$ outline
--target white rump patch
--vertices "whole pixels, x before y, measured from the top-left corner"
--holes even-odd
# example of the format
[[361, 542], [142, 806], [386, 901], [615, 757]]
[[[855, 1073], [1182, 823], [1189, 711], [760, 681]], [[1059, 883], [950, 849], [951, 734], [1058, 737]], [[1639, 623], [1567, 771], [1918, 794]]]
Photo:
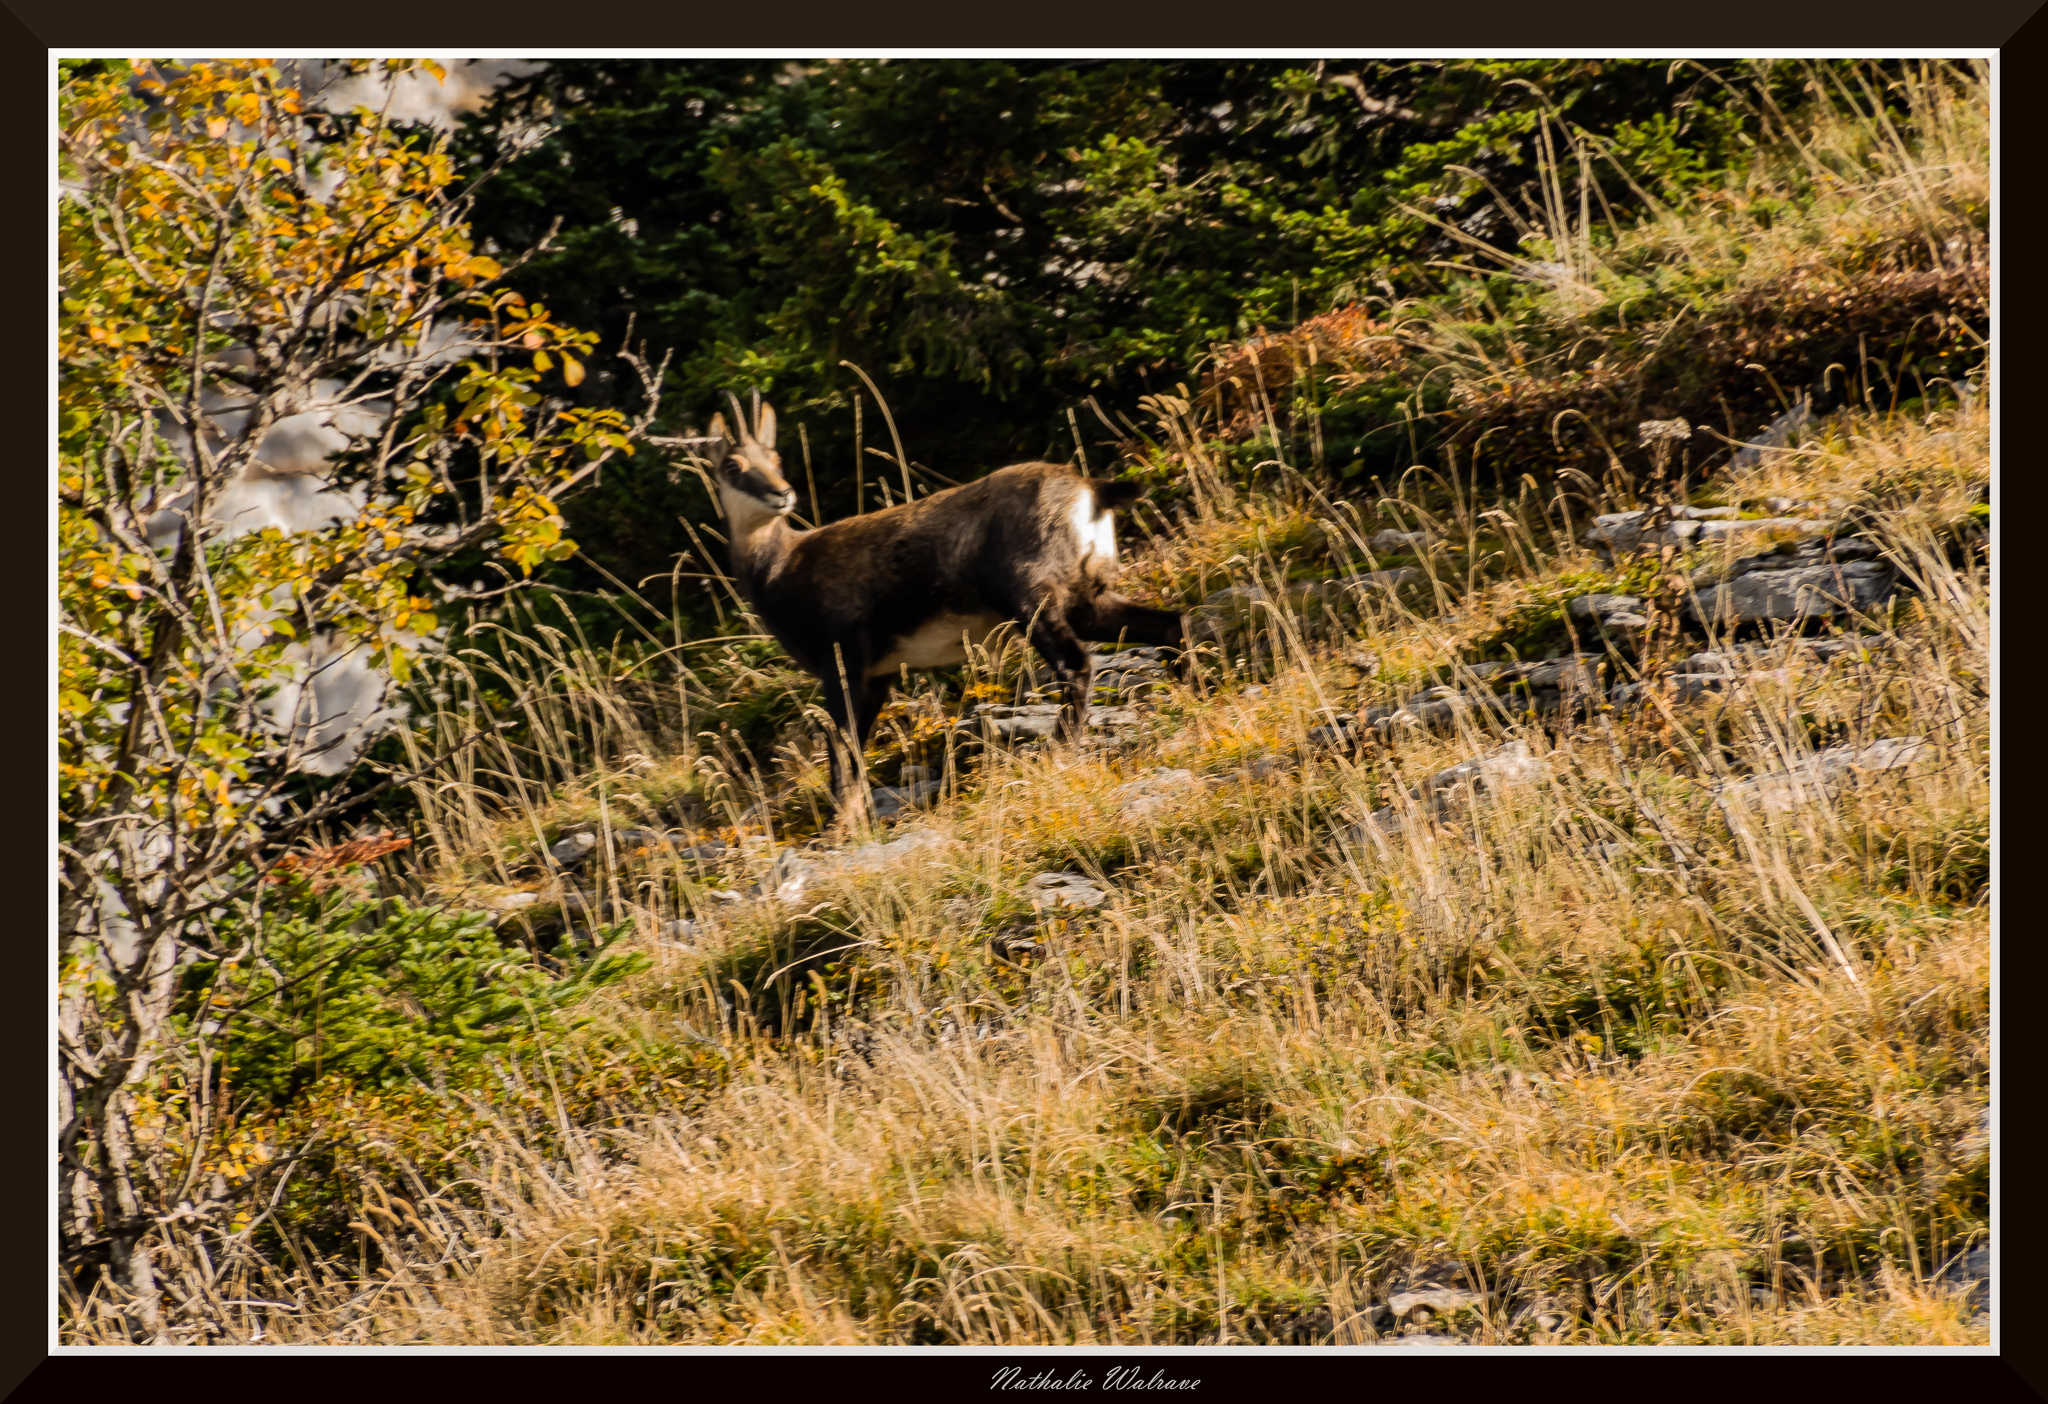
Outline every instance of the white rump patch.
[[904, 667], [921, 669], [953, 666], [967, 661], [966, 643], [980, 644], [1007, 620], [1002, 616], [990, 613], [967, 615], [944, 613], [932, 618], [912, 633], [898, 637], [889, 653], [870, 668], [868, 677], [880, 677], [894, 674]]
[[1105, 565], [1113, 568], [1117, 562], [1113, 515], [1107, 510], [1097, 513], [1095, 507], [1095, 495], [1091, 489], [1084, 488], [1076, 495], [1071, 514], [1080, 559], [1084, 564], [1094, 557], [1099, 557]]

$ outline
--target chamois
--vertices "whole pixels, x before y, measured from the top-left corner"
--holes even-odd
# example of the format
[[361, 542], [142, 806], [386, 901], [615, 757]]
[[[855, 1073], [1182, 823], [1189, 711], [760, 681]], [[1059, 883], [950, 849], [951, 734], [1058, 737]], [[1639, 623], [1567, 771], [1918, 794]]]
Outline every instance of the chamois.
[[1012, 464], [973, 482], [875, 512], [800, 531], [787, 520], [797, 496], [781, 472], [773, 407], [762, 404], [750, 431], [735, 399], [736, 435], [714, 415], [705, 449], [729, 529], [731, 570], [749, 606], [797, 664], [820, 679], [835, 732], [828, 740], [833, 794], [843, 822], [852, 819], [867, 802], [859, 758], [900, 669], [951, 667], [1004, 623], [1016, 623], [1062, 685], [1061, 735], [1070, 740], [1083, 733], [1095, 670], [1087, 642], [1128, 642], [1176, 647], [1186, 668], [1186, 631], [1181, 613], [1139, 605], [1110, 589], [1118, 563], [1111, 511], [1141, 496], [1139, 486], [1085, 476], [1073, 466], [1042, 462]]

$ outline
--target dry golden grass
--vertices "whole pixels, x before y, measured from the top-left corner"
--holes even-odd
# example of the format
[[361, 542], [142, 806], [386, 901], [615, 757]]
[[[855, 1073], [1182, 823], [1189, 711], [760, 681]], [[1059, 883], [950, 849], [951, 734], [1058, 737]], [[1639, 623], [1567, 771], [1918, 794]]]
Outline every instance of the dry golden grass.
[[[1264, 680], [1158, 697], [1135, 748], [954, 757], [958, 794], [898, 829], [944, 840], [886, 871], [817, 877], [792, 903], [721, 904], [709, 887], [760, 876], [765, 850], [718, 874], [621, 861], [609, 881], [651, 963], [598, 1001], [582, 1040], [716, 1045], [720, 1083], [585, 1125], [505, 1116], [461, 1147], [464, 1184], [442, 1191], [477, 1227], [440, 1250], [391, 1229], [370, 1277], [299, 1288], [305, 1312], [269, 1316], [267, 1339], [457, 1343], [1365, 1343], [1391, 1287], [1412, 1274], [1458, 1272], [1495, 1295], [1433, 1328], [1485, 1343], [1982, 1344], [1989, 1329], [1941, 1270], [1986, 1235], [1986, 1153], [1968, 1141], [1988, 1100], [1988, 602], [1982, 565], [1951, 564], [1933, 533], [1987, 461], [1983, 411], [1920, 426], [1856, 418], [1779, 457], [1742, 490], [1854, 498], [1927, 588], [1872, 631], [1866, 659], [1771, 670], [1726, 694], [1619, 718], [1533, 723], [1476, 715], [1452, 735], [1404, 734], [1354, 757], [1306, 743], [1324, 708], [1377, 700], [1393, 685], [1341, 662], [1359, 652], [1450, 668], [1597, 565], [1576, 548], [1506, 552], [1496, 579], [1378, 604], [1337, 632], [1266, 611], [1240, 653]], [[1717, 778], [1783, 767], [1826, 737], [1926, 736], [1929, 750], [1908, 776], [1730, 830], [1711, 800]], [[1343, 831], [1409, 782], [1518, 736], [1548, 763], [1547, 775], [1375, 849]], [[625, 765], [566, 799], [535, 785], [518, 832], [539, 835], [571, 810], [622, 819], [635, 776]], [[1019, 893], [1032, 872], [1065, 868], [1095, 874], [1113, 894], [1098, 912], [1036, 919]], [[621, 746], [660, 753], [585, 657], [558, 725], [615, 725]], [[1226, 503], [1146, 564], [1160, 580], [1203, 569], [1242, 512]], [[432, 797], [454, 869], [466, 833], [502, 854], [502, 828], [461, 828], [478, 797], [452, 789]], [[1157, 765], [1198, 777], [1134, 818], [1111, 791]], [[1238, 543], [1236, 577], [1275, 579], [1281, 564]], [[998, 959], [991, 935], [1029, 929], [1042, 952]], [[706, 923], [690, 949], [658, 939], [678, 913]], [[1308, 501], [1331, 548], [1353, 535]]]
[[[1160, 445], [1192, 490], [1190, 520], [1141, 526], [1126, 577], [1152, 595], [1192, 605], [1225, 586], [1259, 586], [1267, 599], [1217, 614], [1205, 693], [1162, 687], [1122, 743], [1016, 754], [975, 745], [970, 706], [1031, 685], [1020, 650], [911, 689], [870, 765], [920, 760], [947, 777], [941, 803], [874, 837], [930, 840], [871, 870], [820, 872], [785, 900], [732, 901], [824, 817], [803, 681], [753, 643], [650, 639], [675, 668], [533, 627], [448, 671], [441, 740], [464, 734], [485, 702], [526, 724], [417, 797], [431, 854], [421, 885], [460, 903], [531, 889], [544, 919], [571, 896], [531, 855], [570, 822], [597, 826], [596, 887], [646, 968], [594, 997], [574, 1037], [501, 1071], [502, 1091], [433, 1093], [358, 1113], [363, 1208], [352, 1256], [306, 1251], [242, 1281], [227, 1338], [336, 1343], [1369, 1343], [1387, 1330], [1448, 1330], [1476, 1343], [1982, 1345], [1989, 1325], [1946, 1269], [1988, 1239], [1990, 965], [1988, 393], [1936, 415], [1843, 414], [1713, 486], [1718, 500], [1760, 514], [1789, 497], [1875, 535], [1915, 588], [1883, 615], [1849, 623], [1868, 647], [1821, 665], [1787, 639], [1722, 693], [1576, 717], [1465, 712], [1448, 735], [1402, 729], [1351, 754], [1310, 742], [1330, 714], [1469, 679], [1476, 661], [1572, 650], [1565, 600], [1595, 590], [1670, 595], [1670, 562], [1607, 563], [1576, 540], [1589, 514], [1634, 502], [1627, 480], [1491, 496], [1455, 475], [1411, 474], [1386, 503], [1336, 502], [1286, 463], [1263, 465], [1249, 493], [1224, 472], [1184, 401], [1152, 401]], [[1589, 288], [1688, 261], [1763, 287], [1805, 268], [1821, 247], [1927, 241], [1936, 265], [1981, 258], [1962, 231], [1986, 196], [1983, 73], [1916, 74], [1910, 140], [1867, 120], [1803, 130], [1798, 172], [1762, 165], [1712, 210], [1657, 217], [1607, 250], [1559, 247]], [[1922, 736], [1916, 764], [1784, 813], [1717, 807], [1717, 785], [1801, 763], [1822, 745]], [[1376, 844], [1353, 826], [1434, 772], [1520, 740], [1544, 773]], [[1421, 1278], [1462, 1283], [1475, 1303], [1445, 1320], [1391, 1324], [1377, 1306]], [[619, 849], [620, 829], [677, 825], [736, 844], [712, 863]], [[1099, 879], [1110, 900], [1089, 913], [1034, 912], [1029, 877], [1063, 869]], [[1482, 381], [1494, 356], [1442, 312], [1403, 334]], [[739, 707], [782, 728], [766, 766], [706, 722]], [[1393, 563], [1423, 571], [1402, 589], [1331, 595], [1308, 587]], [[1663, 638], [1646, 658], [1609, 657], [1610, 681], [1643, 675], [1703, 640]], [[1116, 791], [1163, 766], [1190, 774], [1137, 812]], [[1384, 528], [1430, 532], [1429, 548], [1390, 556], [1369, 543]], [[1787, 219], [1780, 200], [1794, 176], [1820, 192]]]

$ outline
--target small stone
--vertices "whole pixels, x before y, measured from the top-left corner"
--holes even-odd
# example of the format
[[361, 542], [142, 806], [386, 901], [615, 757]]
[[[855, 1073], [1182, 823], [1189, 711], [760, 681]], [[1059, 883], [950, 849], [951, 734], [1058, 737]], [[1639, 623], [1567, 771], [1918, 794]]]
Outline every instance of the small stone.
[[1306, 741], [1312, 747], [1319, 749], [1349, 750], [1357, 745], [1359, 737], [1353, 718], [1340, 713], [1332, 722], [1311, 728], [1306, 735]]
[[1621, 631], [1648, 628], [1649, 622], [1644, 615], [1628, 611], [1618, 611], [1600, 620], [1606, 628]]
[[581, 864], [595, 851], [599, 841], [595, 835], [587, 831], [570, 834], [562, 838], [549, 849], [549, 855], [561, 867], [572, 868]]
[[1201, 603], [1203, 608], [1220, 609], [1243, 608], [1270, 598], [1261, 586], [1232, 585], [1205, 596]]
[[1377, 533], [1367, 539], [1367, 544], [1376, 552], [1393, 553], [1416, 552], [1427, 546], [1428, 534], [1421, 532], [1401, 532], [1389, 529]]
[[1732, 819], [1736, 808], [1754, 807], [1771, 812], [1785, 812], [1826, 797], [1831, 797], [1861, 776], [1908, 767], [1921, 755], [1926, 745], [1923, 737], [1884, 738], [1860, 748], [1850, 744], [1825, 749], [1793, 767], [1722, 785], [1717, 793], [1716, 804]]
[[1253, 781], [1260, 781], [1287, 774], [1291, 769], [1293, 764], [1285, 757], [1273, 754], [1266, 754], [1254, 758], [1245, 768], [1246, 773]]
[[537, 904], [540, 900], [538, 893], [521, 891], [502, 894], [484, 899], [485, 908], [495, 912], [505, 913], [519, 910]]
[[1135, 707], [1090, 707], [1088, 714], [1088, 726], [1093, 729], [1112, 730], [1139, 725], [1140, 713]]
[[1372, 571], [1353, 578], [1356, 583], [1387, 589], [1393, 589], [1422, 578], [1422, 571], [1414, 567], [1402, 567], [1397, 569]]
[[1199, 782], [1190, 770], [1156, 767], [1139, 779], [1120, 786], [1110, 792], [1111, 799], [1118, 802], [1124, 814], [1134, 817], [1141, 816], [1170, 803], [1176, 792], [1195, 787]]
[[1420, 1309], [1444, 1316], [1483, 1305], [1489, 1294], [1431, 1284], [1419, 1290], [1392, 1294], [1387, 1303], [1397, 1321], [1408, 1318]]
[[942, 788], [937, 780], [926, 780], [897, 787], [876, 787], [873, 792], [873, 807], [876, 817], [886, 819], [908, 810], [930, 806]]
[[1003, 742], [1051, 738], [1058, 729], [1060, 709], [1059, 704], [1029, 704], [1021, 706], [984, 706], [978, 713], [988, 724], [996, 740]]
[[1264, 698], [1267, 694], [1267, 689], [1261, 685], [1254, 684], [1244, 689], [1242, 695], [1245, 700], [1256, 701]]
[[1572, 599], [1568, 606], [1568, 612], [1575, 618], [1589, 620], [1599, 620], [1616, 613], [1635, 610], [1643, 604], [1642, 598], [1628, 595], [1590, 594]]
[[1980, 1115], [1974, 1129], [1958, 1140], [1953, 1147], [1954, 1155], [1966, 1162], [1989, 1152], [1991, 1141], [1991, 1114], [1988, 1106]]
[[1059, 910], [1091, 910], [1106, 904], [1110, 895], [1100, 884], [1081, 874], [1044, 872], [1033, 876], [1027, 884], [1027, 895], [1035, 907]]

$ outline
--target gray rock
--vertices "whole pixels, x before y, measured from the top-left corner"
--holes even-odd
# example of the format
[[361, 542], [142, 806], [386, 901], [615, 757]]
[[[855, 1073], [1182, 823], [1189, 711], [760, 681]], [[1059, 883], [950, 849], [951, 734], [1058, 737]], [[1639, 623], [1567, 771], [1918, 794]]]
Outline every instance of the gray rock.
[[1232, 585], [1205, 596], [1201, 603], [1201, 608], [1218, 609], [1238, 609], [1247, 608], [1257, 602], [1270, 600], [1270, 596], [1259, 586]]
[[1140, 817], [1171, 803], [1178, 793], [1198, 786], [1198, 781], [1191, 770], [1159, 767], [1147, 772], [1143, 777], [1119, 786], [1110, 792], [1110, 798], [1118, 803], [1125, 816]]
[[1140, 722], [1140, 712], [1134, 707], [1098, 707], [1090, 707], [1088, 714], [1088, 726], [1094, 729], [1113, 730], [1135, 726]]
[[1048, 946], [1027, 927], [1021, 925], [1006, 928], [993, 934], [991, 938], [991, 945], [997, 955], [1013, 960], [1046, 954]]
[[1405, 699], [1403, 703], [1404, 707], [1411, 709], [1436, 701], [1463, 700], [1463, 695], [1461, 691], [1453, 687], [1438, 685], [1423, 690]]
[[1557, 687], [1592, 688], [1598, 686], [1597, 659], [1591, 655], [1577, 655], [1572, 658], [1554, 660], [1527, 667], [1521, 677], [1532, 689]]
[[1265, 754], [1254, 758], [1244, 768], [1246, 774], [1254, 781], [1261, 781], [1287, 774], [1294, 768], [1293, 762], [1286, 757], [1275, 754]]
[[[1436, 773], [1410, 794], [1425, 818], [1433, 820], [1469, 798], [1492, 796], [1506, 789], [1539, 781], [1549, 774], [1547, 764], [1532, 754], [1527, 740], [1512, 741], [1483, 756]], [[1389, 839], [1403, 832], [1406, 825], [1399, 806], [1389, 805], [1371, 812], [1362, 823], [1345, 832], [1354, 843], [1369, 838]]]
[[1619, 611], [1606, 617], [1600, 622], [1608, 629], [1623, 631], [1647, 628], [1650, 623], [1646, 617], [1637, 613], [1626, 611]]
[[568, 834], [549, 848], [549, 856], [559, 865], [566, 868], [574, 868], [588, 859], [598, 846], [598, 840], [595, 834], [586, 831]]
[[1483, 756], [1439, 772], [1422, 786], [1426, 794], [1440, 797], [1449, 795], [1468, 786], [1483, 794], [1495, 793], [1503, 789], [1539, 781], [1549, 773], [1546, 763], [1534, 756], [1526, 740], [1516, 740]]
[[1980, 1307], [1988, 1305], [1993, 1270], [1991, 1250], [1989, 1244], [1979, 1244], [1957, 1258], [1943, 1274], [1943, 1280], [1966, 1289], [1965, 1307]]
[[1610, 555], [1626, 554], [1642, 548], [1655, 548], [1668, 544], [1682, 547], [1722, 540], [1740, 533], [1766, 529], [1806, 530], [1816, 532], [1826, 530], [1822, 523], [1791, 518], [1740, 521], [1734, 508], [1696, 508], [1680, 506], [1670, 509], [1671, 520], [1660, 528], [1646, 529], [1649, 509], [1598, 516], [1581, 538], [1586, 544], [1606, 549]]
[[1347, 714], [1341, 714], [1330, 722], [1313, 727], [1307, 733], [1305, 738], [1308, 745], [1316, 749], [1339, 750], [1350, 750], [1356, 747], [1360, 738], [1360, 727], [1356, 719]]
[[1392, 553], [1417, 552], [1427, 547], [1428, 535], [1422, 532], [1401, 532], [1389, 529], [1377, 533], [1367, 539], [1367, 543], [1375, 552]]
[[936, 799], [942, 787], [937, 780], [926, 780], [897, 787], [876, 787], [872, 793], [873, 810], [877, 818], [891, 818], [908, 810], [927, 807]]
[[[1058, 732], [1062, 707], [1056, 703], [1031, 703], [1014, 706], [985, 704], [977, 709], [977, 715], [985, 721], [996, 741], [1010, 743], [1054, 738]], [[1141, 715], [1135, 708], [1091, 706], [1087, 714], [1087, 724], [1092, 729], [1112, 731], [1137, 725]]]
[[[1813, 520], [1787, 517], [1778, 517], [1748, 520], [1716, 520], [1691, 523], [1692, 530], [1684, 532], [1679, 538], [1702, 543], [1722, 540], [1743, 532], [1762, 530], [1792, 530], [1819, 532], [1825, 529], [1825, 524]], [[1673, 523], [1674, 527], [1687, 524]]]
[[822, 852], [810, 859], [815, 872], [841, 871], [863, 873], [881, 872], [914, 861], [929, 861], [941, 855], [952, 844], [944, 836], [929, 829], [918, 829], [888, 841], [863, 844], [849, 850]]
[[1572, 599], [1568, 605], [1568, 611], [1572, 617], [1585, 620], [1601, 620], [1613, 614], [1637, 610], [1642, 606], [1643, 600], [1636, 596], [1605, 594], [1590, 594]]
[[1396, 569], [1371, 571], [1348, 579], [1363, 586], [1394, 589], [1423, 578], [1423, 571], [1414, 567], [1401, 567]]
[[992, 736], [999, 742], [1013, 743], [1020, 741], [1051, 738], [1057, 732], [1061, 708], [1057, 703], [1014, 706], [984, 705], [976, 710], [987, 725]]
[[[1781, 447], [1790, 442], [1813, 418], [1810, 398], [1803, 398], [1800, 402], [1775, 418], [1760, 434], [1746, 442], [1731, 459], [1728, 466], [1731, 470], [1740, 471], [1760, 465], [1768, 451]], [[1778, 499], [1774, 499], [1770, 504], [1776, 511]]]
[[1453, 697], [1423, 701], [1410, 706], [1405, 705], [1388, 720], [1395, 723], [1432, 729], [1450, 726], [1455, 719], [1462, 696], [1454, 693]]
[[1121, 685], [1165, 677], [1169, 671], [1171, 651], [1162, 647], [1144, 647], [1109, 653], [1096, 653], [1092, 655], [1098, 679]]
[[501, 914], [512, 912], [538, 904], [541, 899], [538, 893], [530, 892], [512, 892], [483, 899], [486, 910]]
[[1959, 1160], [1969, 1161], [1988, 1153], [1991, 1143], [1991, 1113], [1988, 1107], [1981, 1112], [1975, 1127], [1956, 1142], [1952, 1151]]
[[1724, 626], [1769, 622], [1793, 623], [1834, 614], [1847, 607], [1866, 612], [1882, 604], [1898, 589], [1898, 576], [1884, 564], [1870, 561], [1853, 561], [1837, 564], [1826, 563], [1782, 569], [1753, 569], [1721, 584], [1707, 586], [1686, 604], [1688, 613], [1698, 620]]
[[1837, 795], [1847, 786], [1864, 777], [1909, 766], [1925, 751], [1924, 737], [1884, 738], [1861, 748], [1851, 744], [1828, 748], [1789, 768], [1722, 785], [1717, 792], [1716, 802], [1732, 822], [1737, 811], [1752, 808], [1781, 813]]
[[1044, 872], [1033, 876], [1027, 884], [1026, 895], [1035, 907], [1057, 911], [1093, 910], [1107, 903], [1110, 895], [1099, 883], [1081, 874]]
[[1391, 1294], [1387, 1304], [1396, 1321], [1406, 1320], [1421, 1309], [1441, 1316], [1448, 1316], [1463, 1310], [1475, 1309], [1485, 1304], [1493, 1294], [1431, 1283], [1412, 1290]]

